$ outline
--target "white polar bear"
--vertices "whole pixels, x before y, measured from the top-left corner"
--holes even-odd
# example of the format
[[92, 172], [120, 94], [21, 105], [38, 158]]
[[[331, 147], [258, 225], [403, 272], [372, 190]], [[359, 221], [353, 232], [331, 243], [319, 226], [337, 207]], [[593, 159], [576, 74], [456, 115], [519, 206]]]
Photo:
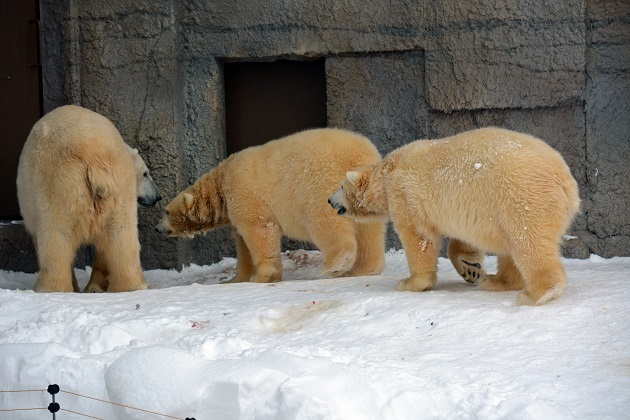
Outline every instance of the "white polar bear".
[[78, 106], [70, 105], [55, 109], [43, 117], [35, 124], [26, 141], [19, 160], [17, 181], [18, 199], [26, 229], [32, 236], [37, 254], [40, 271], [34, 290], [44, 292], [60, 291], [64, 292], [79, 291], [72, 267], [77, 249], [81, 244], [90, 243], [95, 245], [96, 259], [88, 291], [127, 291], [147, 288], [140, 265], [139, 256], [140, 246], [137, 233], [137, 206], [152, 206], [161, 198], [138, 152], [128, 147], [113, 124], [103, 116]]
[[304, 131], [232, 154], [215, 168], [201, 177], [191, 186], [176, 196], [167, 206], [165, 215], [157, 227], [160, 232], [172, 236], [192, 236], [223, 226], [232, 225], [237, 247], [237, 274], [231, 281], [276, 282], [282, 278], [281, 236], [314, 243], [323, 255], [322, 273], [326, 276], [354, 276], [380, 274], [384, 267], [384, 244], [385, 226], [383, 222], [359, 223], [338, 217], [325, 201], [347, 171], [380, 161], [380, 155], [369, 139], [354, 132], [337, 129], [325, 128]]
[[[522, 304], [541, 304], [560, 295], [564, 289], [566, 277], [560, 258], [559, 243], [579, 210], [580, 202], [577, 185], [561, 155], [542, 141], [528, 135], [497, 128], [487, 128], [470, 131], [440, 140], [428, 140], [412, 142], [392, 152], [379, 163], [348, 172], [342, 186], [329, 200], [339, 213], [360, 220], [382, 220], [390, 216], [404, 247], [411, 276], [398, 284], [398, 290], [420, 291], [432, 288], [436, 282], [437, 258], [443, 235], [450, 237], [448, 254], [459, 274], [468, 281], [477, 282], [487, 290], [524, 290], [517, 300]], [[498, 271], [496, 275], [488, 275], [483, 271], [482, 263], [486, 250], [498, 255]]]

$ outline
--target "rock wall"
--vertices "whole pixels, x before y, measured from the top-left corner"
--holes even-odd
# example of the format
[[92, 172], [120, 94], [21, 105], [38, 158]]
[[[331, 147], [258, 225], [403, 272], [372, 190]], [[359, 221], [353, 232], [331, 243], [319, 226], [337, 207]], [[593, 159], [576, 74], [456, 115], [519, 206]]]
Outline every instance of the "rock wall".
[[[66, 103], [81, 104], [112, 118], [128, 143], [140, 149], [166, 201], [225, 157], [225, 139], [222, 66], [225, 61], [322, 58], [326, 59], [328, 125], [356, 130], [370, 137], [383, 154], [416, 138], [437, 138], [475, 127], [494, 125], [524, 131], [545, 139], [563, 154], [579, 184], [584, 205], [563, 251], [570, 257], [630, 255], [630, 58], [630, 3], [624, 0], [560, 0], [549, 2], [526, 0], [370, 0], [339, 2], [335, 0], [278, 2], [246, 0], [114, 0], [60, 2], [40, 0], [44, 30], [44, 91], [46, 111]], [[179, 268], [185, 263], [210, 263], [235, 252], [228, 230], [224, 229], [190, 241], [160, 238], [154, 231], [161, 209], [139, 210], [143, 268]], [[397, 239], [390, 231], [389, 246], [399, 247]]]

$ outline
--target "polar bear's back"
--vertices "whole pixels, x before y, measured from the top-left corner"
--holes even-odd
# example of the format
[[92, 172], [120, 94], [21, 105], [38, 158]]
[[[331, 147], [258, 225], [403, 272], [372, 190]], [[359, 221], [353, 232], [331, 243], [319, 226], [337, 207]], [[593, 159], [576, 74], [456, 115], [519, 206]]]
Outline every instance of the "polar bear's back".
[[303, 131], [259, 146], [251, 147], [233, 155], [224, 162], [224, 182], [229, 183], [230, 190], [246, 196], [254, 196], [268, 206], [282, 225], [287, 235], [298, 239], [305, 238], [305, 232], [301, 230], [307, 219], [317, 216], [323, 212], [334, 212], [326, 201], [339, 186], [347, 171], [380, 161], [380, 154], [371, 142], [365, 137], [353, 132], [339, 129], [324, 128]]
[[[334, 179], [335, 186], [340, 183], [349, 167], [354, 168], [380, 161], [380, 154], [371, 142], [365, 137], [353, 132], [339, 129], [325, 128], [303, 131], [283, 138], [271, 141], [263, 145], [248, 148], [230, 157], [227, 162], [231, 176], [247, 176], [250, 182], [254, 182], [261, 188], [268, 186], [274, 190], [282, 184], [301, 184], [300, 187], [307, 188], [319, 180]], [[319, 179], [312, 179], [315, 174]]]
[[84, 108], [73, 105], [68, 105], [57, 108], [44, 116], [35, 124], [27, 140], [33, 154], [41, 153], [51, 155], [51, 152], [70, 153], [88, 148], [94, 152], [97, 148], [104, 149], [123, 150], [124, 142], [117, 129], [106, 117]]
[[528, 235], [527, 229], [541, 229], [556, 235], [565, 231], [578, 211], [580, 203], [577, 184], [561, 155], [543, 141], [528, 135], [498, 128], [485, 128], [462, 133], [440, 140], [424, 140], [413, 142], [391, 153], [386, 159], [396, 163], [397, 173], [392, 179], [393, 188], [397, 184], [404, 185], [412, 200], [422, 204], [429, 217], [444, 234], [469, 241], [490, 250], [502, 249], [501, 237], [507, 232], [511, 235]]
[[135, 176], [131, 159], [124, 142], [113, 124], [105, 117], [81, 107], [69, 105], [55, 109], [40, 119], [33, 127], [24, 145], [18, 167], [18, 198], [27, 229], [33, 233], [39, 223], [51, 224], [68, 222], [78, 217], [88, 220], [94, 212], [94, 199], [96, 193], [104, 197], [110, 193], [116, 202], [112, 206], [131, 200], [135, 208]]
[[374, 145], [365, 137], [357, 133], [347, 130], [331, 128], [322, 128], [302, 131], [279, 139], [270, 141], [262, 145], [249, 148], [239, 152], [245, 158], [252, 158], [259, 162], [265, 162], [270, 168], [284, 166], [282, 173], [289, 177], [294, 173], [302, 173], [302, 169], [291, 164], [295, 162], [304, 162], [317, 161], [323, 163], [330, 161], [343, 160], [349, 163], [359, 164], [365, 161], [366, 150], [369, 150], [370, 154], [376, 161], [380, 160], [380, 156]]

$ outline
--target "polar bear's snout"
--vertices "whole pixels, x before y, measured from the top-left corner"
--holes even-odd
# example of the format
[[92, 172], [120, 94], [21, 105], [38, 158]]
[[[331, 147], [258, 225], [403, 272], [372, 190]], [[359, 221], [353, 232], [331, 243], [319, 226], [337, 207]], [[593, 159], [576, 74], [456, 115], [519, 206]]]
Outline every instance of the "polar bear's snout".
[[137, 149], [134, 149], [127, 145], [127, 148], [133, 162], [133, 167], [136, 174], [137, 207], [145, 208], [154, 207], [158, 201], [162, 199], [158, 189], [150, 175], [149, 170]]
[[167, 216], [164, 216], [162, 220], [158, 223], [155, 228], [157, 232], [158, 232], [165, 235], [170, 235], [172, 232], [169, 221]]
[[142, 177], [137, 186], [137, 200], [138, 206], [143, 208], [154, 207], [162, 198], [154, 182], [151, 177], [148, 173], [148, 171], [145, 171]]
[[137, 200], [139, 207], [147, 208], [152, 207], [154, 207], [158, 201], [162, 200], [162, 198], [158, 193], [157, 195], [145, 196], [138, 197]]
[[340, 188], [328, 199], [328, 203], [334, 208], [332, 209], [339, 210], [336, 212], [340, 215], [345, 214], [347, 210], [346, 202], [344, 193], [342, 188]]

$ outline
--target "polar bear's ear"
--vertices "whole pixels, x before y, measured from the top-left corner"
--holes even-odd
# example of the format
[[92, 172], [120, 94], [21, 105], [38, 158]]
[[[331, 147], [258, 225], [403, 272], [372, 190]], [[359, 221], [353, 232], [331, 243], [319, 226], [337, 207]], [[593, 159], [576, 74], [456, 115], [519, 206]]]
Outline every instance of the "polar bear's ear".
[[362, 175], [358, 172], [354, 171], [350, 171], [346, 173], [347, 180], [348, 179], [354, 186], [360, 180], [361, 176]]
[[193, 195], [189, 193], [184, 193], [183, 197], [184, 203], [187, 208], [191, 207], [192, 203], [193, 203], [194, 199]]
[[139, 151], [138, 150], [134, 148], [131, 152], [132, 156], [138, 155], [139, 153]]

